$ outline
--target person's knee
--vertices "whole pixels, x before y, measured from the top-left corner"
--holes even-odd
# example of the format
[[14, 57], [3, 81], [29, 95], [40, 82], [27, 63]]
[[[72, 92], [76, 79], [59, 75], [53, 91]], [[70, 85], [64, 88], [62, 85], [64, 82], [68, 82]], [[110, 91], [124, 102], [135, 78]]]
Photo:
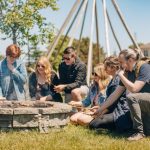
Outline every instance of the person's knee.
[[71, 95], [76, 96], [80, 94], [80, 91], [77, 89], [75, 89], [71, 91]]
[[77, 116], [75, 115], [73, 115], [70, 117], [70, 121], [73, 122], [77, 122]]
[[78, 119], [77, 117], [77, 120], [78, 124], [83, 125], [85, 124], [83, 119], [79, 117]]
[[137, 103], [138, 98], [137, 100], [137, 94], [135, 93], [131, 93], [127, 95], [126, 98], [129, 105], [135, 103]]
[[95, 119], [93, 120], [89, 123], [89, 127], [90, 129], [94, 129], [98, 128], [97, 123], [97, 121]]
[[71, 91], [71, 94], [74, 100], [77, 101], [82, 100], [81, 94], [79, 89], [75, 89]]

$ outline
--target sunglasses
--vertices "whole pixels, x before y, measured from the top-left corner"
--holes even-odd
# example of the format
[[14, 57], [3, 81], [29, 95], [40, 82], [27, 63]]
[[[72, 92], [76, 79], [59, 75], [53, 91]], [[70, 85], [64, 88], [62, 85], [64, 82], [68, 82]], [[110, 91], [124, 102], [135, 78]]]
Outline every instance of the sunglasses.
[[37, 67], [45, 68], [45, 66], [43, 65], [39, 65], [38, 63]]
[[63, 60], [70, 60], [72, 58], [68, 57], [63, 57]]
[[91, 74], [94, 76], [99, 76], [94, 72]]
[[73, 57], [75, 56], [71, 55], [70, 57], [63, 57], [63, 60], [69, 60]]

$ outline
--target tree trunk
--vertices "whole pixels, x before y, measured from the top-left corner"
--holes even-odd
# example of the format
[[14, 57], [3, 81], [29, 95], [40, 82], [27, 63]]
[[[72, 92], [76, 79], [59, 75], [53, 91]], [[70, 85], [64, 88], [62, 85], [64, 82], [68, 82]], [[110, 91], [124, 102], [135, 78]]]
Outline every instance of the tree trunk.
[[13, 44], [17, 44], [16, 31], [17, 30], [12, 30], [13, 34], [12, 41], [13, 39]]

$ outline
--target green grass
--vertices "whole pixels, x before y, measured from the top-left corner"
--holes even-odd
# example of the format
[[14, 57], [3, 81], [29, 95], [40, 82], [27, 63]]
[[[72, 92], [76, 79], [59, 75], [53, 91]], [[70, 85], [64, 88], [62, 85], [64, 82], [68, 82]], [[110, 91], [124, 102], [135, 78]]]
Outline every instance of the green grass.
[[22, 131], [16, 132], [18, 131], [2, 132], [0, 134], [0, 150], [150, 150], [150, 138], [146, 138], [141, 140], [137, 142], [129, 142], [125, 139], [127, 135], [119, 135], [105, 131], [104, 130], [98, 133], [91, 131], [86, 128], [81, 127], [77, 126], [69, 125], [64, 128], [57, 130], [53, 129], [47, 134], [41, 134], [37, 131], [33, 131], [27, 132]]

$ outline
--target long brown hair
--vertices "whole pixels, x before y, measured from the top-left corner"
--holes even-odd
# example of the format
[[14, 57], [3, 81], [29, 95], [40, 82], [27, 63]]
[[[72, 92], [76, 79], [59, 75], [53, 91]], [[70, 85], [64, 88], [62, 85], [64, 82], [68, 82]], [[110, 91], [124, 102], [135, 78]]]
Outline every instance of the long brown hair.
[[105, 69], [108, 67], [114, 67], [118, 70], [120, 67], [120, 63], [118, 59], [118, 57], [114, 56], [110, 56], [106, 58], [105, 57], [104, 63]]

